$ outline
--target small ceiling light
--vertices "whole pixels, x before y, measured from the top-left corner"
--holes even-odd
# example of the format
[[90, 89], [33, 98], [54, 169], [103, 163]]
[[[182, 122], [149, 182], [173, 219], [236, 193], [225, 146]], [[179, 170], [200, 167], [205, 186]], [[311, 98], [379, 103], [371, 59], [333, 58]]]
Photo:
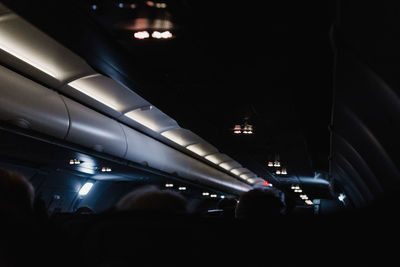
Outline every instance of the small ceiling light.
[[338, 200], [342, 202], [344, 202], [344, 201], [346, 197], [346, 195], [342, 193], [340, 193], [338, 197]]
[[272, 161], [269, 161], [268, 163], [268, 167], [273, 167], [274, 165]]
[[167, 4], [165, 3], [155, 3], [155, 7], [158, 8], [166, 8], [167, 6]]
[[166, 186], [164, 187], [171, 188], [174, 186], [174, 185], [170, 183], [168, 183], [164, 185]]
[[210, 197], [212, 198], [216, 198], [218, 196], [215, 194], [211, 194]]
[[77, 165], [81, 164], [80, 160], [78, 159], [71, 159], [69, 162], [70, 165]]
[[91, 6], [92, 10], [97, 10], [97, 5], [94, 4]]
[[235, 125], [234, 129], [233, 130], [234, 134], [241, 134], [242, 130], [240, 125]]
[[209, 193], [207, 192], [203, 192], [202, 195], [205, 196], [209, 196]]
[[152, 1], [146, 1], [146, 4], [151, 7], [155, 6], [155, 3]]
[[186, 187], [179, 187], [178, 190], [183, 191], [187, 190], [186, 189]]
[[223, 199], [226, 197], [223, 195], [221, 195], [220, 198]]
[[110, 172], [113, 170], [109, 167], [102, 167], [101, 170], [103, 172]]
[[124, 4], [120, 2], [118, 5], [119, 8], [123, 8], [124, 6]]
[[279, 161], [275, 161], [274, 163], [274, 167], [280, 167], [281, 166]]
[[311, 200], [307, 200], [304, 202], [308, 205], [313, 205], [313, 202]]
[[139, 31], [134, 33], [134, 37], [137, 39], [144, 40], [142, 39], [146, 39], [150, 37], [149, 33], [146, 31]]
[[91, 189], [93, 185], [93, 183], [87, 182], [89, 183], [85, 183], [80, 190], [78, 194], [81, 196], [87, 195]]
[[282, 168], [281, 174], [283, 175], [287, 175], [287, 169], [286, 168]]
[[276, 170], [276, 174], [279, 175], [281, 174], [281, 172], [278, 168], [278, 170]]

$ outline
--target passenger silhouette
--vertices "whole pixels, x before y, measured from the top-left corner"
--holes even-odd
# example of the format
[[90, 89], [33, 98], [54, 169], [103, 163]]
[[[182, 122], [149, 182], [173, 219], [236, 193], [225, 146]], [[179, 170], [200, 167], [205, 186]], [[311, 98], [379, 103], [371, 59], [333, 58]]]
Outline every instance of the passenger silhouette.
[[116, 205], [116, 210], [126, 211], [127, 210], [150, 211], [170, 213], [186, 213], [187, 209], [187, 203], [185, 198], [181, 195], [175, 192], [161, 190], [154, 186], [146, 186], [134, 190], [129, 193], [120, 200]]
[[274, 191], [257, 188], [249, 191], [245, 193], [240, 197], [239, 202], [236, 208], [235, 212], [236, 218], [241, 219], [259, 219], [271, 217], [280, 215], [281, 211], [284, 206], [280, 198], [276, 196]]
[[223, 210], [223, 216], [226, 217], [235, 217], [235, 211], [237, 204], [237, 200], [233, 198], [224, 198], [220, 200], [217, 205], [217, 208]]
[[33, 187], [27, 179], [23, 175], [4, 169], [0, 169], [0, 213], [6, 217], [11, 218], [17, 218], [31, 216], [33, 212], [34, 195], [34, 191]]

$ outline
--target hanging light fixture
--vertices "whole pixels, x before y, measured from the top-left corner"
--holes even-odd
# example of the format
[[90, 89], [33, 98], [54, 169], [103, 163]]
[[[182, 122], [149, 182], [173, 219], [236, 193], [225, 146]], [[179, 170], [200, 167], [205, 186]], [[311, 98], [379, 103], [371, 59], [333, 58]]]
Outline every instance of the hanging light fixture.
[[254, 127], [252, 125], [248, 124], [248, 117], [244, 118], [244, 123], [242, 125], [236, 124], [234, 128], [233, 129], [234, 134], [253, 134], [254, 132]]

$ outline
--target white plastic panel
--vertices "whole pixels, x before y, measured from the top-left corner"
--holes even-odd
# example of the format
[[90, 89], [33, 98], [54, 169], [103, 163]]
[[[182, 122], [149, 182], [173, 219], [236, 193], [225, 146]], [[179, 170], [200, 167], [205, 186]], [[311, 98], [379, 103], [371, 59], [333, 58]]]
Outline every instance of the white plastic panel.
[[126, 137], [119, 123], [114, 120], [107, 117], [80, 104], [65, 97], [63, 97], [68, 109], [71, 121], [70, 129], [66, 139], [67, 141], [84, 146], [97, 151], [102, 152], [119, 157], [124, 157], [127, 149]]
[[220, 164], [218, 165], [226, 170], [230, 170], [229, 171], [233, 169], [243, 167], [240, 164], [235, 161], [226, 161], [228, 162], [224, 162]]
[[204, 156], [217, 153], [218, 151], [215, 147], [208, 143], [204, 142], [202, 143], [201, 143], [190, 145], [186, 147], [187, 149], [202, 157], [204, 157]]
[[221, 164], [222, 162], [231, 161], [233, 160], [228, 156], [224, 154], [220, 153], [215, 153], [207, 156], [205, 156], [205, 160], [206, 159], [211, 162], [217, 165]]
[[242, 174], [250, 172], [247, 168], [237, 168], [230, 170], [230, 171], [236, 175], [240, 176]]
[[26, 74], [39, 80], [54, 88], [72, 79], [86, 75], [93, 74], [94, 72], [85, 61], [63, 46], [18, 16], [12, 13], [0, 15], [0, 61], [16, 69], [22, 73]]
[[[100, 110], [106, 111], [104, 106], [121, 113], [141, 107], [148, 106], [151, 104], [129, 89], [113, 80], [100, 74], [92, 75], [77, 79], [68, 83], [68, 84], [59, 89], [66, 94], [82, 101], [83, 102]], [[116, 116], [122, 115], [120, 114]]]
[[238, 192], [248, 191], [251, 187], [224, 173], [208, 165], [172, 148], [152, 138], [130, 128], [124, 125], [121, 125], [126, 135], [128, 144], [128, 150], [126, 155], [126, 159], [141, 164], [145, 164], [152, 168], [154, 168], [169, 173], [175, 173], [179, 176], [195, 182], [199, 182], [203, 184], [207, 184], [221, 188], [226, 187]]
[[168, 130], [161, 133], [162, 137], [163, 136], [169, 140], [183, 147], [196, 143], [205, 142], [204, 140], [192, 132], [186, 129], [180, 128], [176, 128], [174, 129]]
[[246, 172], [240, 175], [240, 177], [247, 180], [248, 179], [257, 177], [255, 176], [257, 175], [249, 171], [247, 172]]
[[19, 126], [41, 132], [62, 139], [66, 136], [69, 125], [69, 119], [67, 110], [64, 103], [59, 95], [55, 92], [29, 80], [24, 77], [5, 68], [0, 65], [0, 120], [9, 121]]
[[125, 116], [129, 120], [125, 120], [127, 123], [135, 127], [139, 125], [143, 126], [155, 132], [160, 133], [170, 129], [176, 128], [180, 127], [179, 126], [176, 121], [171, 118], [160, 110], [153, 106], [147, 106], [133, 110], [126, 113]]

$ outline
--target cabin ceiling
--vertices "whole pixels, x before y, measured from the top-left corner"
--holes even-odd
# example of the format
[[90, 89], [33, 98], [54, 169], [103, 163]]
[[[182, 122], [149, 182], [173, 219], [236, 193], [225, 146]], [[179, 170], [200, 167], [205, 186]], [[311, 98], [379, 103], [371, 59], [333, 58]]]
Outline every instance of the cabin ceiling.
[[[333, 57], [329, 41], [329, 30], [334, 17], [335, 1], [318, 1], [307, 3], [295, 1], [286, 1], [262, 5], [256, 2], [188, 1], [163, 1], [174, 25], [174, 38], [167, 40], [138, 40], [133, 37], [133, 31], [126, 29], [138, 12], [138, 6], [146, 6], [146, 1], [102, 1], [84, 0], [33, 1], [22, 0], [18, 1], [3, 1], [7, 6], [40, 29], [85, 59], [95, 70], [123, 83], [177, 121], [181, 127], [192, 131], [263, 178], [274, 181], [282, 179], [273, 174], [266, 164], [278, 152], [281, 161], [288, 169], [289, 175], [314, 176], [315, 171], [328, 171], [329, 137], [328, 125], [330, 120]], [[232, 129], [234, 125], [243, 123], [246, 116], [255, 129], [254, 135], [234, 135]], [[125, 8], [136, 3], [137, 9]]]

